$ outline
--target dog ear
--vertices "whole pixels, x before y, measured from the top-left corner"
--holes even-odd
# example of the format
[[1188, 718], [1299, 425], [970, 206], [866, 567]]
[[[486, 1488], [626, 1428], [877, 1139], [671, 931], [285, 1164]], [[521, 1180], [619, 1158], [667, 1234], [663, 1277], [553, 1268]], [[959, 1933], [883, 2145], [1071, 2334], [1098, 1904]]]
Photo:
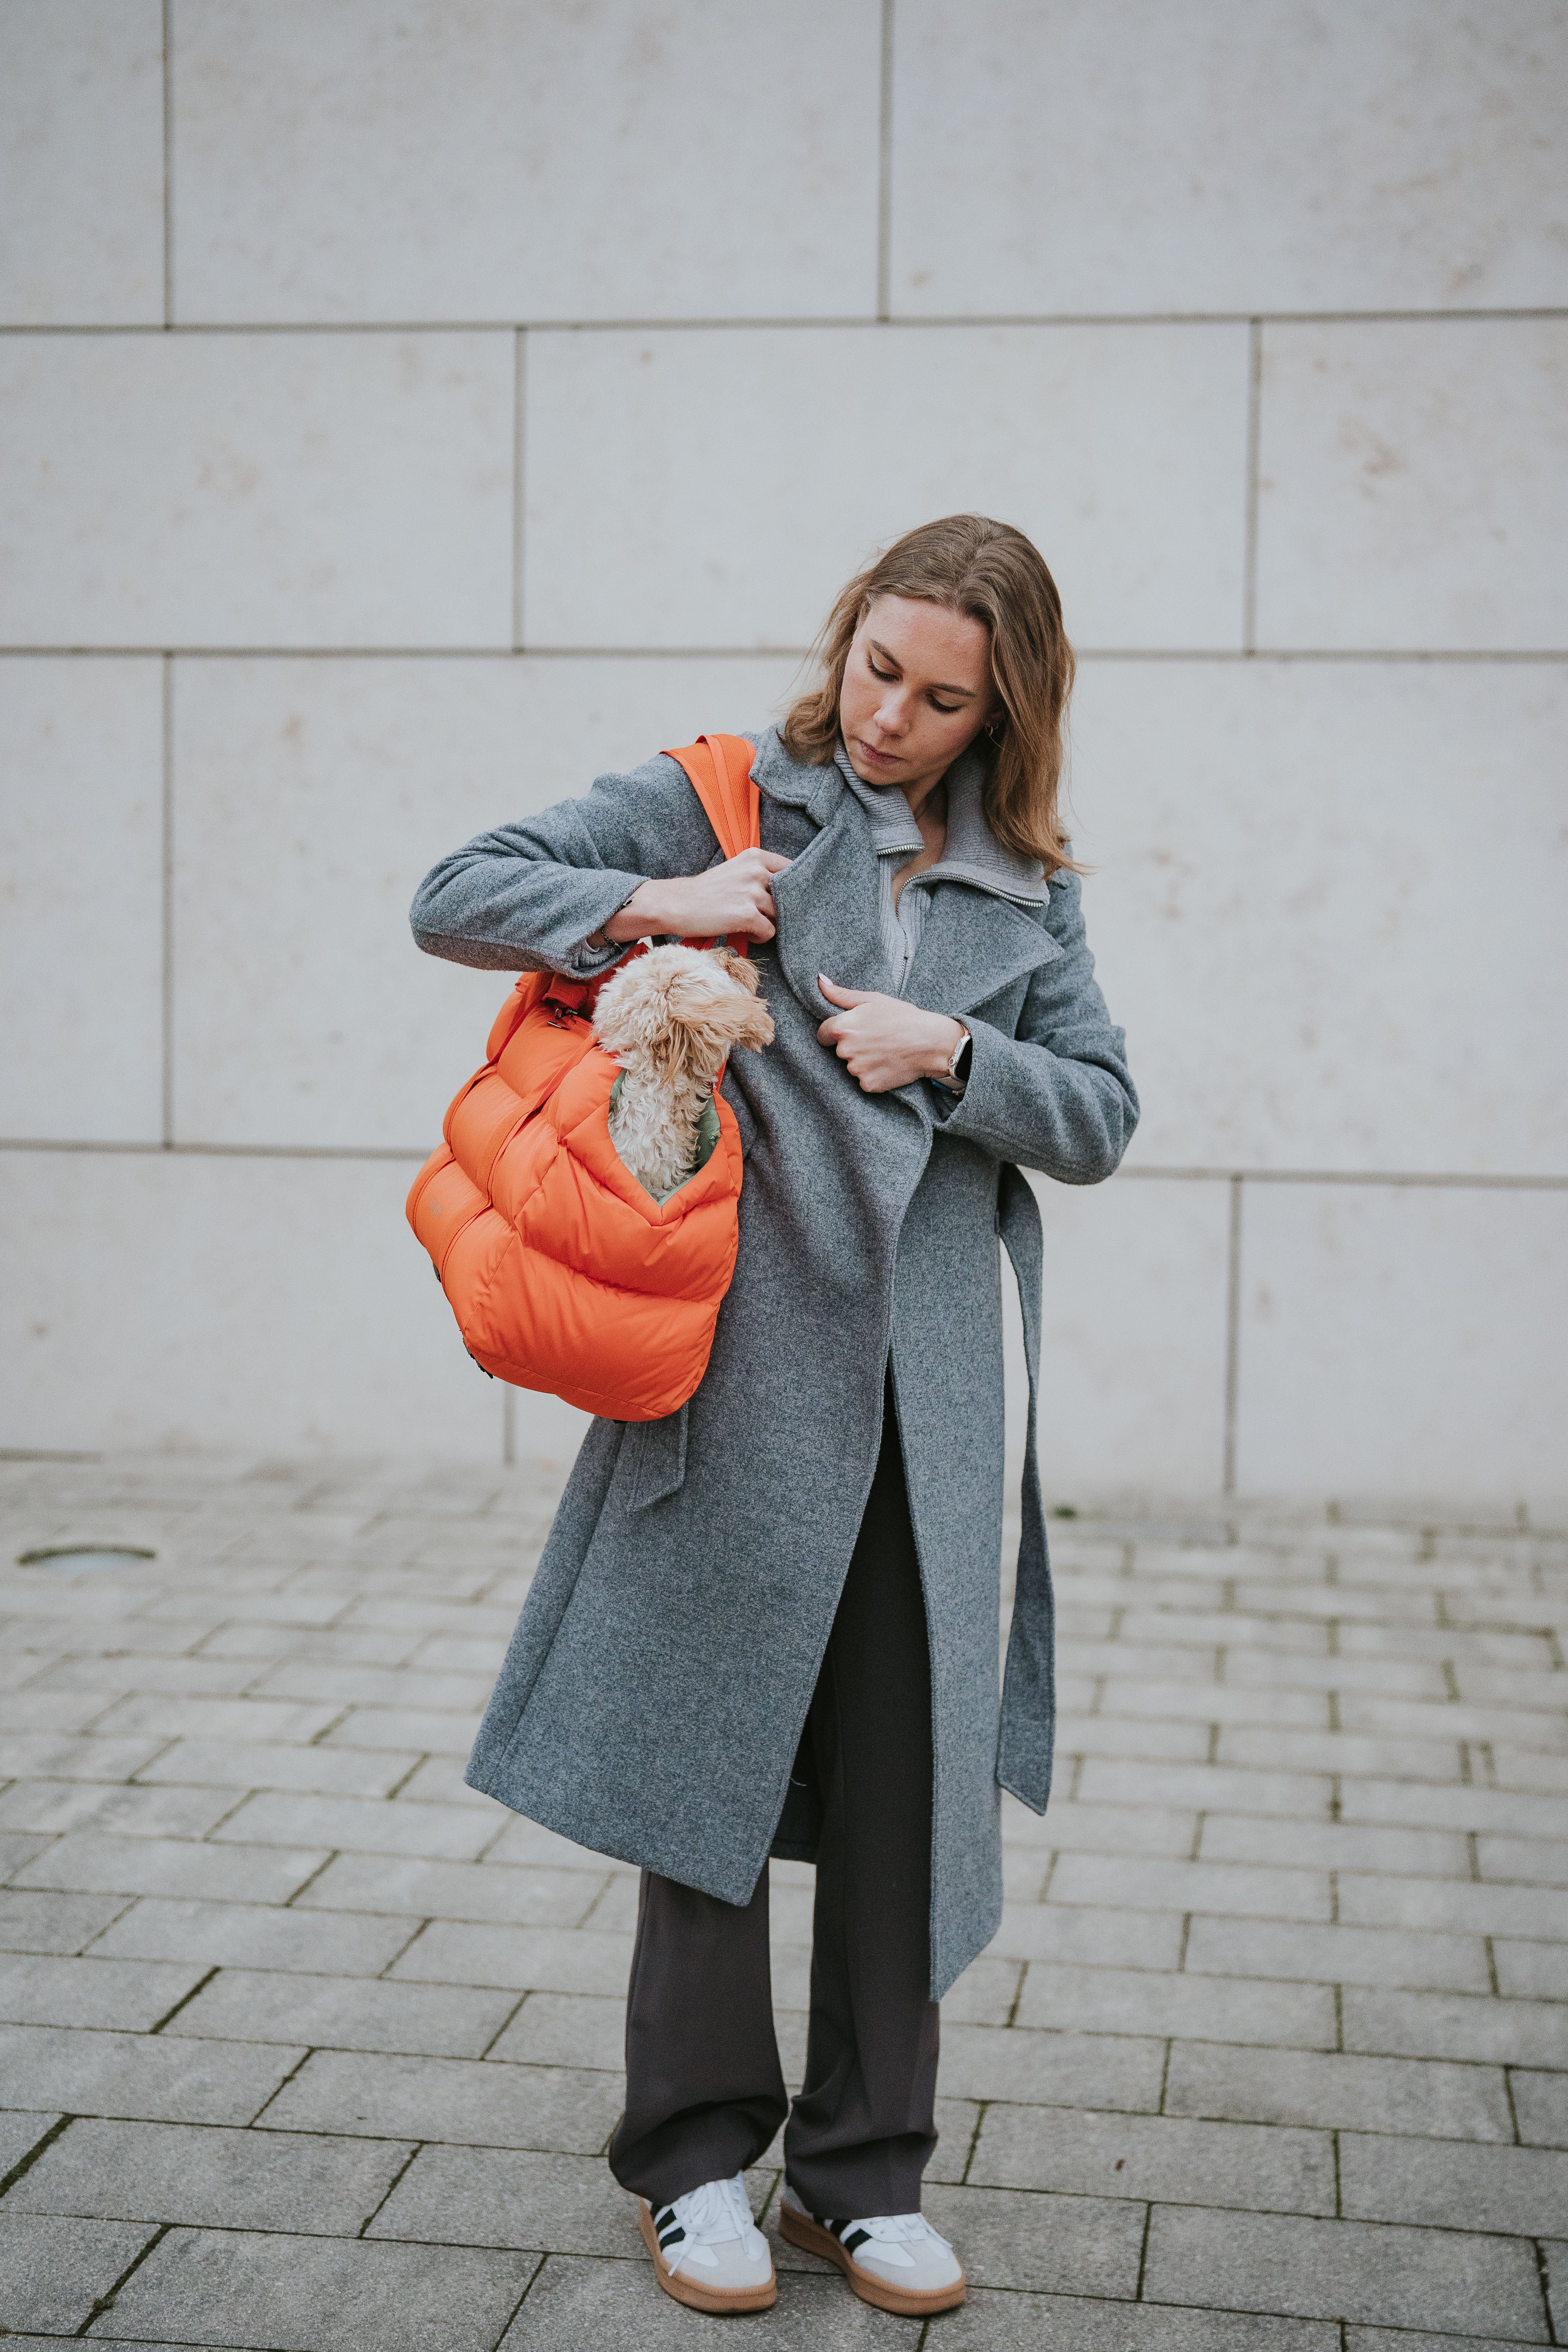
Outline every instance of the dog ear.
[[728, 977], [755, 996], [760, 988], [760, 974], [755, 966], [747, 957], [740, 955], [726, 948], [717, 948], [708, 952]]
[[774, 1024], [766, 1005], [759, 1002], [748, 1007], [742, 1019], [734, 1030], [734, 1044], [756, 1051], [772, 1043], [774, 1035]]

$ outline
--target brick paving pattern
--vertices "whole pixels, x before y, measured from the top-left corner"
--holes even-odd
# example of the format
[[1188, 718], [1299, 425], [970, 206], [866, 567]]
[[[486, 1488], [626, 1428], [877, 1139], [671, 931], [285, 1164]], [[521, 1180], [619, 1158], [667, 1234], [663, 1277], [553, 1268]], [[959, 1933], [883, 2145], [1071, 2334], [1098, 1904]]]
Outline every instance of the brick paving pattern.
[[[5, 1464], [0, 1614], [0, 2326], [20, 2346], [70, 2338], [271, 2352], [658, 2352], [732, 2329], [662, 2298], [601, 2154], [614, 2125], [637, 1878], [466, 1791], [461, 1766], [550, 1514], [552, 1481], [531, 1471], [445, 1474], [147, 1461]], [[873, 2345], [980, 2352], [1452, 2352], [1568, 2340], [1568, 1537], [1516, 1525], [1256, 1509], [1057, 1521], [1063, 1698], [1058, 1794], [1045, 1822], [1008, 1806], [1006, 1923], [945, 2004], [940, 2147], [927, 2207], [957, 2242], [973, 2285], [964, 2310], [922, 2326], [868, 2311], [826, 2268], [775, 2242], [781, 2297], [745, 2341], [816, 2352]], [[784, 1864], [774, 1874], [775, 1992], [787, 2064], [802, 2059], [811, 1873]], [[143, 1544], [156, 1558], [112, 1572], [9, 1564], [26, 1547], [97, 1539]], [[771, 2220], [780, 2182], [772, 2155], [752, 2182]]]

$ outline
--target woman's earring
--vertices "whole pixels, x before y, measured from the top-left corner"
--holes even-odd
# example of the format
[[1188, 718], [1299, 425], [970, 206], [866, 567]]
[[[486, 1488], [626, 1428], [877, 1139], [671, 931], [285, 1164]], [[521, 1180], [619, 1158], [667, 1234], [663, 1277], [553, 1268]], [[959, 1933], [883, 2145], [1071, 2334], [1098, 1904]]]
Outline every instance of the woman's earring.
[[999, 718], [987, 723], [984, 730], [992, 744], [1000, 745], [1005, 728], [1005, 719]]

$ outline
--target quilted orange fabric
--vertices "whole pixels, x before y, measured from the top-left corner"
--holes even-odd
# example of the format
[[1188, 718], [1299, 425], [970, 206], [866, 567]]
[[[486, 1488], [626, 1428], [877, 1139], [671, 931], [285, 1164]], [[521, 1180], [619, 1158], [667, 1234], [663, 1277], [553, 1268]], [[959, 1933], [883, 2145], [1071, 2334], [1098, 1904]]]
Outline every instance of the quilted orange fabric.
[[[609, 1097], [619, 1066], [592, 1036], [593, 985], [542, 972], [521, 977], [489, 1033], [486, 1062], [453, 1100], [443, 1125], [444, 1141], [416, 1178], [405, 1209], [415, 1234], [429, 1253], [468, 1350], [487, 1371], [517, 1386], [551, 1392], [595, 1415], [624, 1421], [656, 1420], [678, 1410], [696, 1390], [707, 1367], [717, 1314], [734, 1271], [743, 1155], [732, 1111], [716, 1091], [719, 1143], [695, 1175], [660, 1203], [623, 1166], [608, 1134]], [[727, 857], [758, 843], [759, 802], [746, 741], [721, 735], [673, 751], [697, 790]]]

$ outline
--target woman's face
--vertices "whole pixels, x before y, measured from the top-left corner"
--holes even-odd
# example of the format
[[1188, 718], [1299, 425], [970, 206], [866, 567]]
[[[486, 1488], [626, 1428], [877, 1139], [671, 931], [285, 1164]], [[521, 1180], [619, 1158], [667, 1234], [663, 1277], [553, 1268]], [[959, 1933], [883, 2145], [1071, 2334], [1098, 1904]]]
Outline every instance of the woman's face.
[[980, 621], [927, 602], [883, 595], [870, 605], [852, 641], [840, 693], [840, 726], [850, 762], [861, 781], [875, 785], [898, 785], [919, 799], [968, 746], [991, 714], [994, 702], [989, 632]]

